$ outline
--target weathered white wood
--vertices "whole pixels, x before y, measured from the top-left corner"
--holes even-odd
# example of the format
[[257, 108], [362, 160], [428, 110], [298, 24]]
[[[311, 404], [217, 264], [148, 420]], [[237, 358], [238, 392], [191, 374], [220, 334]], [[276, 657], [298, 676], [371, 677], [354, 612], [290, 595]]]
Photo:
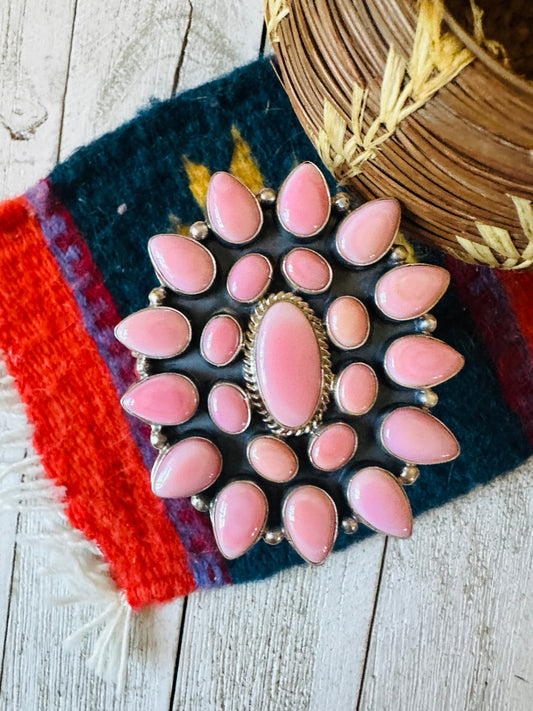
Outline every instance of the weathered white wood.
[[528, 711], [532, 708], [533, 658], [533, 571], [533, 459], [524, 466], [495, 482], [418, 519], [413, 537], [408, 545], [393, 540], [389, 541], [372, 636], [360, 710], [398, 711]]
[[259, 709], [263, 711], [322, 711], [328, 708], [338, 711], [352, 711], [355, 706], [384, 542], [382, 538], [374, 537], [344, 553], [332, 555], [321, 568], [301, 567], [285, 571], [274, 578], [259, 583], [190, 596], [187, 611], [177, 679], [174, 711]]

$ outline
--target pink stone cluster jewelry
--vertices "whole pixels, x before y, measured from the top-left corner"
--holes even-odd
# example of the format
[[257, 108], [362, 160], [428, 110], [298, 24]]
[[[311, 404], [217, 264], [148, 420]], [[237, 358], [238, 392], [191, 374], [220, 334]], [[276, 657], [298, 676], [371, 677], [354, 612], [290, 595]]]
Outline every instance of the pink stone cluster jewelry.
[[207, 221], [193, 224], [188, 235], [163, 234], [152, 237], [147, 248], [161, 285], [150, 293], [150, 306], [126, 318], [116, 328], [116, 337], [135, 354], [140, 378], [122, 397], [125, 410], [152, 425], [152, 442], [160, 451], [152, 471], [152, 488], [161, 497], [190, 497], [197, 509], [210, 512], [217, 543], [227, 559], [242, 555], [261, 538], [273, 545], [285, 538], [307, 562], [321, 565], [334, 546], [340, 524], [346, 533], [353, 533], [360, 522], [376, 530], [405, 539], [412, 533], [412, 513], [403, 486], [415, 482], [419, 465], [450, 461], [459, 455], [459, 444], [446, 426], [428, 412], [438, 399], [431, 388], [454, 376], [462, 368], [464, 358], [451, 347], [430, 335], [437, 323], [429, 313], [449, 284], [449, 274], [438, 265], [406, 263], [406, 249], [393, 246], [400, 220], [399, 203], [393, 199], [373, 200], [350, 212], [349, 198], [343, 192], [331, 199], [325, 178], [315, 164], [305, 163], [292, 170], [277, 195], [265, 188], [256, 196], [232, 174], [216, 173], [211, 179], [207, 195]]

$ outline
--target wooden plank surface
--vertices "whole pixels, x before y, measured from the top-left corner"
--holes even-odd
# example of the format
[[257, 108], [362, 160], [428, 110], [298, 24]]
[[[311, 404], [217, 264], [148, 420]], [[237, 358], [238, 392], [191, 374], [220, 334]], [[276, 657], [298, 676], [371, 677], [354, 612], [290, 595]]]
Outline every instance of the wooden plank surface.
[[[92, 617], [91, 607], [73, 608], [50, 605], [48, 598], [68, 593], [68, 587], [54, 576], [42, 577], [39, 556], [13, 541], [16, 516], [0, 519], [0, 639], [5, 639], [2, 662], [0, 709], [14, 710], [157, 709], [220, 711], [262, 710], [321, 711], [325, 709], [381, 711], [524, 711], [531, 709], [530, 688], [533, 683], [531, 537], [533, 461], [520, 470], [467, 497], [418, 519], [411, 541], [387, 541], [378, 536], [332, 558], [320, 569], [298, 568], [256, 584], [197, 594], [156, 610], [136, 628], [131, 640], [128, 684], [121, 695], [86, 668], [86, 649], [65, 651], [60, 642]], [[127, 120], [153, 96], [162, 98], [205, 81], [257, 56], [261, 34], [261, 0], [226, 3], [219, 0], [90, 1], [0, 0], [0, 26], [3, 34], [0, 97], [0, 195], [19, 193], [80, 145]], [[38, 517], [21, 520], [20, 534], [39, 537], [47, 524]], [[8, 385], [0, 397], [11, 397]]]

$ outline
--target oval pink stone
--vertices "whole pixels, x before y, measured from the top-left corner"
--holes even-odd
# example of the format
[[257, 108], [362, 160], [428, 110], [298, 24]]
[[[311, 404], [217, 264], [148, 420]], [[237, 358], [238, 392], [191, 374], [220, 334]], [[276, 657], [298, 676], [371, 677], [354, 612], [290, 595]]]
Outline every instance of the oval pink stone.
[[259, 390], [267, 408], [278, 422], [288, 428], [300, 428], [312, 418], [319, 401], [322, 384], [322, 372], [319, 345], [312, 327], [303, 311], [294, 304], [287, 302], [278, 302], [270, 307], [261, 321], [256, 341], [255, 355]]
[[382, 442], [386, 449], [393, 455], [409, 463], [418, 464], [435, 464], [450, 461], [456, 458], [460, 452], [460, 447], [455, 437], [445, 425], [435, 417], [424, 411], [414, 407], [403, 407], [395, 410], [386, 416], [382, 423], [381, 434]]
[[247, 481], [236, 481], [227, 485], [219, 492], [211, 515], [214, 532], [219, 549], [226, 558], [231, 559], [241, 556], [254, 545], [261, 533], [266, 522], [268, 511], [267, 499], [262, 490], [254, 483]]
[[241, 388], [232, 383], [217, 383], [211, 390], [208, 397], [208, 408], [212, 421], [223, 431], [232, 434], [239, 434], [246, 430], [249, 424], [251, 415], [249, 402], [247, 396]]
[[175, 291], [190, 295], [204, 293], [212, 284], [216, 274], [216, 264], [213, 256], [206, 247], [190, 237], [172, 234], [161, 234], [151, 238], [148, 245], [149, 254], [155, 269], [162, 281]]
[[399, 226], [401, 214], [399, 202], [392, 198], [373, 200], [364, 204], [344, 219], [339, 226], [336, 237], [336, 246], [340, 255], [349, 263], [360, 266], [373, 264], [384, 256], [390, 248], [396, 236]]
[[413, 519], [409, 501], [402, 487], [391, 473], [379, 467], [370, 466], [360, 470], [351, 479], [348, 486], [348, 501], [359, 518], [370, 527], [386, 534], [401, 538], [409, 538], [412, 533]]
[[155, 494], [164, 498], [178, 498], [191, 496], [207, 489], [220, 475], [222, 468], [222, 456], [217, 447], [210, 441], [202, 437], [194, 436], [182, 440], [158, 457], [152, 471], [152, 487]]
[[190, 379], [183, 375], [174, 373], [163, 373], [146, 378], [135, 384], [122, 396], [121, 403], [125, 410], [143, 420], [152, 423], [163, 425], [176, 425], [188, 421], [195, 413], [198, 406], [199, 398], [197, 389]]
[[395, 320], [405, 320], [419, 317], [433, 307], [443, 296], [450, 282], [450, 276], [447, 270], [438, 266], [422, 264], [403, 265], [390, 270], [379, 279], [376, 285], [375, 295], [376, 303], [384, 314]]
[[283, 506], [283, 518], [285, 532], [289, 541], [300, 555], [309, 562], [316, 565], [322, 564], [332, 550], [337, 534], [337, 514], [335, 504], [329, 495], [320, 488], [310, 485], [305, 485], [297, 488], [288, 495]]
[[252, 253], [243, 256], [234, 264], [229, 273], [227, 281], [227, 286], [228, 292], [232, 298], [239, 302], [245, 303], [254, 301], [260, 298], [266, 291], [270, 283], [272, 276], [272, 267], [270, 262], [265, 256], [256, 253]]
[[352, 363], [342, 370], [338, 377], [335, 394], [338, 406], [344, 412], [351, 415], [362, 415], [368, 412], [373, 406], [376, 400], [378, 391], [378, 381], [374, 371], [371, 367], [364, 363]]
[[369, 315], [364, 305], [357, 298], [347, 295], [338, 298], [331, 304], [328, 310], [326, 318], [326, 324], [329, 336], [333, 343], [339, 347], [346, 350], [357, 348], [364, 344], [368, 338], [370, 326]]
[[263, 223], [263, 214], [256, 198], [249, 188], [231, 174], [224, 172], [217, 172], [211, 178], [208, 188], [206, 206], [210, 227], [224, 240], [233, 244], [244, 244], [252, 240], [259, 232]]
[[265, 478], [277, 482], [286, 482], [292, 479], [296, 474], [298, 470], [298, 459], [295, 453], [287, 443], [272, 436], [258, 436], [249, 444], [248, 451], [248, 458], [251, 465], [255, 471]]
[[287, 254], [282, 263], [282, 270], [285, 276], [291, 285], [300, 290], [307, 293], [320, 293], [326, 290], [330, 286], [332, 278], [332, 270], [326, 259], [320, 254], [313, 250], [305, 248], [296, 248]]
[[118, 324], [115, 329], [115, 335], [118, 340], [131, 350], [153, 358], [167, 358], [179, 355], [188, 347], [191, 337], [191, 327], [187, 318], [180, 312], [171, 308], [163, 307], [147, 308], [130, 315]]
[[203, 357], [211, 364], [220, 367], [228, 364], [236, 357], [242, 346], [242, 331], [240, 326], [234, 318], [225, 314], [213, 316], [204, 327], [201, 337], [200, 346]]
[[317, 436], [313, 438], [310, 448], [309, 454], [311, 462], [316, 468], [326, 471], [333, 471], [341, 468], [353, 457], [357, 448], [357, 435], [354, 429], [346, 423], [338, 422], [324, 427]]
[[306, 162], [298, 166], [289, 174], [280, 191], [277, 208], [279, 220], [285, 229], [300, 237], [312, 237], [325, 227], [329, 219], [330, 213], [330, 196], [328, 186], [324, 177], [319, 169], [312, 163]]
[[464, 359], [462, 355], [446, 343], [432, 337], [421, 335], [410, 335], [398, 339], [391, 344], [385, 355], [384, 364], [387, 372], [393, 381], [405, 387], [418, 388], [432, 387], [445, 381], [457, 374], [464, 365]]

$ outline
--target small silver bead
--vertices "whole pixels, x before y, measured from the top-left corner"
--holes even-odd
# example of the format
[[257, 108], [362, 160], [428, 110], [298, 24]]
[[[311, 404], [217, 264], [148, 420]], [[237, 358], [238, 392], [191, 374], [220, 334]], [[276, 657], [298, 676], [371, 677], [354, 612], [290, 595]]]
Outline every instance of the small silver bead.
[[146, 356], [141, 356], [137, 357], [136, 365], [136, 369], [138, 374], [141, 379], [147, 377], [150, 373], [149, 362]]
[[429, 389], [425, 389], [417, 392], [416, 395], [416, 400], [417, 404], [427, 408], [432, 408], [436, 406], [438, 402], [438, 395], [433, 391]]
[[149, 302], [151, 306], [159, 306], [163, 304], [166, 297], [166, 289], [162, 286], [153, 288], [149, 294]]
[[390, 253], [390, 263], [397, 265], [402, 264], [406, 262], [408, 255], [407, 250], [401, 245], [395, 245]]
[[278, 545], [284, 538], [284, 532], [280, 529], [273, 529], [265, 532], [264, 537], [265, 542], [270, 545]]
[[352, 517], [347, 517], [342, 520], [341, 525], [344, 533], [349, 535], [353, 534], [357, 531], [358, 527], [358, 523], [356, 519]]
[[405, 486], [411, 485], [418, 479], [420, 472], [418, 467], [412, 464], [406, 464], [402, 470], [399, 477], [399, 483]]
[[194, 508], [198, 511], [204, 513], [209, 511], [209, 503], [207, 499], [203, 496], [198, 494], [191, 496], [191, 503]]
[[203, 221], [197, 221], [190, 226], [189, 231], [190, 236], [194, 239], [198, 241], [202, 241], [206, 239], [209, 233], [209, 229], [207, 223]]
[[332, 197], [331, 202], [333, 208], [340, 212], [345, 212], [349, 210], [351, 206], [351, 199], [349, 194], [345, 192], [340, 192]]
[[257, 198], [263, 207], [270, 207], [274, 205], [276, 201], [277, 196], [275, 191], [271, 188], [262, 188], [257, 195]]
[[423, 333], [431, 333], [436, 330], [437, 324], [437, 320], [432, 314], [428, 313], [419, 317], [416, 321], [416, 330]]
[[160, 426], [152, 426], [151, 430], [150, 441], [152, 446], [157, 449], [161, 449], [166, 446], [168, 441], [166, 436], [162, 432]]

